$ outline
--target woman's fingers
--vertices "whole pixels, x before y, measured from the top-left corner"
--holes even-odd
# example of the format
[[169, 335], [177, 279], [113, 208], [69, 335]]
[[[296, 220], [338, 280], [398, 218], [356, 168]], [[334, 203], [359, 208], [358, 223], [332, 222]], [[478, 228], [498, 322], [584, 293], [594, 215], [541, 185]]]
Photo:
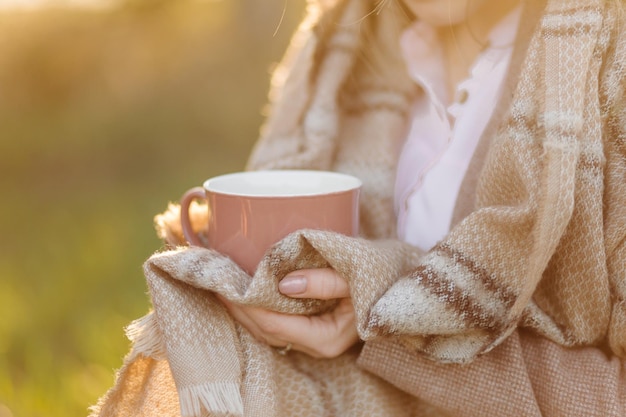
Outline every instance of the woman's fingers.
[[272, 346], [279, 347], [287, 344], [286, 340], [280, 338], [280, 324], [284, 318], [289, 316], [260, 308], [245, 306], [233, 303], [223, 297], [218, 295], [218, 297], [236, 321], [237, 321], [244, 327], [258, 340]]
[[332, 268], [321, 268], [317, 269], [306, 269], [295, 271], [289, 274], [282, 279], [279, 284], [279, 291], [285, 295], [295, 298], [335, 299], [340, 298], [346, 298], [350, 296], [349, 288], [346, 281]]
[[240, 305], [230, 302], [222, 297], [218, 296], [234, 318], [248, 330], [256, 339], [275, 347], [284, 347], [290, 343], [293, 349], [306, 353], [314, 357], [330, 358], [338, 356], [356, 343], [359, 339], [356, 327], [354, 311], [347, 282], [332, 268], [296, 270], [281, 280], [279, 287], [280, 292], [293, 298], [338, 299], [338, 303], [332, 311], [323, 314], [310, 316], [283, 314], [259, 308]]
[[291, 315], [274, 316], [269, 328], [261, 326], [261, 331], [272, 339], [291, 342], [293, 349], [306, 353], [314, 357], [320, 357], [329, 358], [338, 356], [359, 340], [354, 319], [354, 312], [353, 307], [349, 299], [343, 299], [332, 312], [313, 316]]
[[258, 308], [239, 305], [230, 302], [221, 297], [220, 298], [226, 307], [235, 319], [249, 331], [258, 340], [275, 347], [282, 347], [291, 342], [293, 349], [306, 353], [314, 357], [327, 358], [336, 357], [348, 349], [359, 340], [356, 328], [354, 311], [350, 299], [346, 298], [342, 299], [333, 311], [325, 314], [312, 316], [292, 315], [278, 313]]
[[355, 314], [350, 299], [344, 298], [331, 313], [309, 317], [310, 328], [300, 327], [294, 328], [292, 333], [297, 350], [298, 345], [302, 346], [302, 350], [314, 357], [331, 358], [338, 356], [347, 350], [359, 340], [355, 322]]

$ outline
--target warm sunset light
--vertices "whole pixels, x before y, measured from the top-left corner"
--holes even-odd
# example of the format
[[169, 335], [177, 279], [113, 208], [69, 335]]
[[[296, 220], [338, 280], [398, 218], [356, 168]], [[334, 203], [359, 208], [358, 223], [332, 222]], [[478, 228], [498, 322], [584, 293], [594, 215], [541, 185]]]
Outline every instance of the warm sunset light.
[[241, 169], [260, 128], [269, 82], [269, 70], [281, 55], [302, 12], [306, 0], [0, 0], [0, 205], [0, 392], [0, 417], [55, 417], [82, 416], [113, 383], [113, 370], [119, 368], [130, 344], [122, 329], [149, 308], [142, 265], [148, 255], [163, 245], [154, 232], [153, 218], [186, 190], [206, 177]]
[[116, 0], [0, 0], [0, 10], [29, 10], [50, 7], [76, 7], [99, 8], [104, 8], [109, 7], [116, 3]]
[[[121, 4], [124, 0], [0, 0], [0, 11], [7, 10], [32, 10], [53, 7], [73, 7], [95, 9], [106, 9]], [[221, 0], [196, 0], [196, 2], [206, 2], [219, 1]]]

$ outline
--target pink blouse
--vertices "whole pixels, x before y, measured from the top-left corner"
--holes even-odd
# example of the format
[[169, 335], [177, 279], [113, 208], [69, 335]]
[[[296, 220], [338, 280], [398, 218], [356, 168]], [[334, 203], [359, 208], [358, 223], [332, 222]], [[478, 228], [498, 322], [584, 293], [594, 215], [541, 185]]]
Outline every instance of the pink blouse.
[[400, 40], [402, 51], [410, 75], [422, 88], [425, 94], [420, 95], [413, 105], [412, 121], [399, 158], [395, 188], [395, 206], [398, 237], [424, 250], [429, 250], [448, 233], [457, 195], [473, 153], [498, 100], [506, 71], [511, 58], [512, 48], [520, 17], [520, 9], [516, 8], [492, 29], [489, 38], [489, 45], [476, 59], [471, 69], [469, 77], [457, 86], [455, 97], [451, 100], [447, 95], [445, 86], [446, 72], [441, 44], [434, 29], [419, 20], [406, 29]]

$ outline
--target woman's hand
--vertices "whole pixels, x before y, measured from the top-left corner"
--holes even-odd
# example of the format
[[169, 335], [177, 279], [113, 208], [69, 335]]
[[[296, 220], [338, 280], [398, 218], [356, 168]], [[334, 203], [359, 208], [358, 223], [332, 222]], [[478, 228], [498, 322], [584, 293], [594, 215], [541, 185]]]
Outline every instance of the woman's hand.
[[330, 312], [314, 316], [292, 315], [279, 313], [259, 308], [243, 306], [232, 303], [221, 297], [220, 298], [233, 317], [252, 333], [257, 339], [270, 345], [282, 348], [289, 345], [294, 349], [318, 358], [330, 358], [338, 356], [355, 344], [359, 340], [356, 328], [355, 315], [347, 283], [332, 268], [296, 270], [281, 280], [278, 287], [281, 293], [294, 298], [339, 299], [338, 305]]

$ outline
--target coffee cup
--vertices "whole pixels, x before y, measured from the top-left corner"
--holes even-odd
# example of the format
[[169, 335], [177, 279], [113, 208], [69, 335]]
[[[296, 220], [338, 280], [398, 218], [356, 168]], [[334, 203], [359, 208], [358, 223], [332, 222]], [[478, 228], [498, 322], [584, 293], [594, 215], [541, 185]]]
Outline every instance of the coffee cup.
[[[357, 236], [359, 221], [358, 202], [361, 182], [358, 178], [337, 172], [309, 170], [265, 170], [240, 172], [213, 177], [205, 181], [202, 187], [195, 187], [187, 191], [181, 198], [181, 224], [184, 235], [190, 245], [208, 247], [228, 256], [248, 273], [253, 275], [257, 265], [269, 247], [291, 233], [301, 229], [312, 229], [333, 231], [350, 236]], [[202, 241], [192, 228], [189, 212], [193, 200], [205, 200], [210, 214], [206, 227], [207, 245]]]

